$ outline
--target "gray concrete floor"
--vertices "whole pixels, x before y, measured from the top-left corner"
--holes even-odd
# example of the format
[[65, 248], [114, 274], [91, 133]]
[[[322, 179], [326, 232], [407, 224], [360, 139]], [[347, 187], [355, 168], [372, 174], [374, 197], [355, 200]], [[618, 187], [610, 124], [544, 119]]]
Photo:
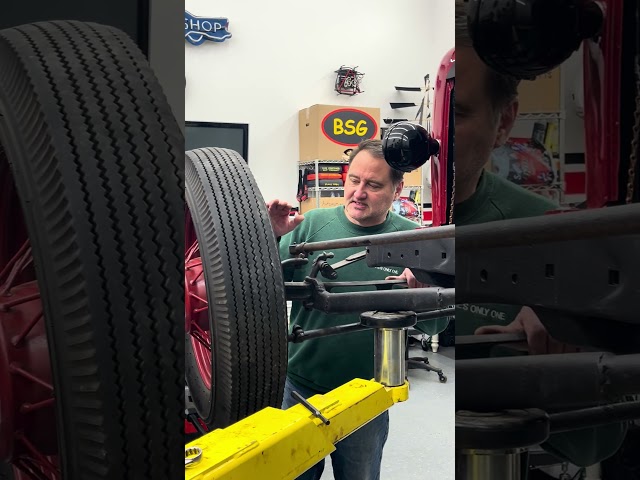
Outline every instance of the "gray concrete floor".
[[[437, 374], [419, 369], [409, 369], [410, 393], [408, 401], [394, 405], [390, 410], [390, 432], [384, 451], [382, 463], [381, 480], [399, 480], [426, 479], [453, 480], [455, 461], [454, 455], [455, 439], [455, 347], [440, 347], [438, 353], [425, 352], [419, 347], [410, 347], [409, 356], [427, 356], [431, 364], [442, 369], [448, 379], [446, 383], [440, 383]], [[330, 459], [327, 460], [321, 480], [332, 480], [333, 476]]]

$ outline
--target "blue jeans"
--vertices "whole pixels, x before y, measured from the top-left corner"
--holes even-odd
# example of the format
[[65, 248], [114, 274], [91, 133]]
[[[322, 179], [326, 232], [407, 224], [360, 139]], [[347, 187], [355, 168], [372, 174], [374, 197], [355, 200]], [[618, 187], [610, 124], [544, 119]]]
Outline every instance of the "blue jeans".
[[[331, 455], [332, 466], [335, 480], [379, 480], [383, 448], [388, 436], [389, 426], [389, 418], [388, 411], [386, 411], [335, 445], [336, 449]], [[291, 392], [295, 390], [306, 399], [316, 394], [305, 387], [298, 386], [287, 379], [284, 391], [284, 398], [282, 408], [286, 409], [300, 402], [292, 397]], [[298, 480], [319, 480], [324, 469], [324, 459], [298, 477]]]

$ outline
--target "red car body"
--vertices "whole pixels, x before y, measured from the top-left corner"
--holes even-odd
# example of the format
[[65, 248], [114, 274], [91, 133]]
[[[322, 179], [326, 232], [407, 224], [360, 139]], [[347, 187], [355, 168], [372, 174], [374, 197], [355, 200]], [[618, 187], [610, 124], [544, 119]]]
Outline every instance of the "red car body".
[[453, 100], [455, 81], [455, 49], [451, 49], [444, 56], [438, 69], [434, 91], [434, 104], [432, 118], [432, 129], [431, 134], [440, 144], [439, 154], [431, 158], [432, 198], [432, 205], [433, 215], [432, 226], [440, 226], [448, 223], [453, 183], [453, 164], [454, 160], [453, 145], [453, 118], [454, 111]]

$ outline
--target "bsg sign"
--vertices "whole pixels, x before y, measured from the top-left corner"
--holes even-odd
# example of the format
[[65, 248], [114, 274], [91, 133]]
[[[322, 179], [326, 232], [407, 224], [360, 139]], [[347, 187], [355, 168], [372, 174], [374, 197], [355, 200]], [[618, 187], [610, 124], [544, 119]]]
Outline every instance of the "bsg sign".
[[340, 145], [349, 146], [357, 146], [361, 141], [377, 137], [378, 129], [377, 122], [368, 114], [359, 110], [346, 108], [333, 111], [327, 114], [321, 122], [323, 135], [332, 142]]

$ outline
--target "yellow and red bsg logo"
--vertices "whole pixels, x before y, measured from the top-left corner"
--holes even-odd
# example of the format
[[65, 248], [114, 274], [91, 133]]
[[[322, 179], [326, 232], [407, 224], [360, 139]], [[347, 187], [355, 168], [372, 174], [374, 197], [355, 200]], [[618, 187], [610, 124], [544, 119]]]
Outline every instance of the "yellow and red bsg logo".
[[361, 110], [345, 108], [345, 109], [334, 110], [326, 115], [321, 122], [323, 135], [332, 142], [340, 145], [353, 147], [358, 145], [361, 141], [369, 139], [376, 138], [378, 131], [378, 125], [375, 119], [370, 115]]

